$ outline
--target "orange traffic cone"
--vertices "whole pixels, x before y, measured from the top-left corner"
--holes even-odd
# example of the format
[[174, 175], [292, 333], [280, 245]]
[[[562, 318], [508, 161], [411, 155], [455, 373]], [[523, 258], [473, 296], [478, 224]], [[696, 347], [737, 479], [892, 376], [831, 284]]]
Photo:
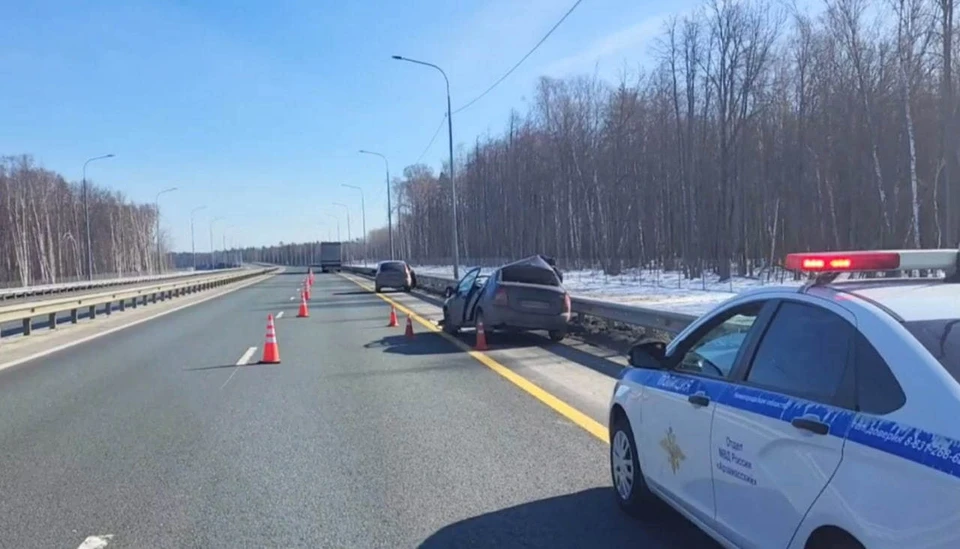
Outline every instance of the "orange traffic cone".
[[481, 321], [477, 323], [476, 331], [476, 335], [475, 350], [482, 351], [488, 350], [485, 332], [483, 322]]
[[391, 306], [391, 311], [390, 313], [388, 327], [395, 327], [399, 326], [396, 312], [395, 307]]
[[303, 292], [301, 302], [297, 316], [299, 318], [309, 318], [309, 313], [307, 305], [307, 294]]
[[304, 292], [305, 298], [306, 300], [310, 300], [311, 296], [310, 285], [306, 283]]
[[280, 357], [278, 344], [276, 338], [273, 315], [271, 313], [268, 317], [267, 322], [266, 339], [260, 363], [265, 364], [280, 364]]
[[408, 339], [413, 339], [415, 335], [414, 333], [411, 316], [408, 314], [406, 323], [405, 336]]

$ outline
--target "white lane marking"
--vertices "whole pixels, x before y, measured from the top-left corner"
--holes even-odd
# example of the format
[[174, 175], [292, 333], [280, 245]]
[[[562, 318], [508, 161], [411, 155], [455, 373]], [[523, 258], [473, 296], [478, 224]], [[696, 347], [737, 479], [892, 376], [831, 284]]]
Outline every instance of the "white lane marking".
[[257, 278], [232, 288], [227, 289], [221, 293], [217, 293], [192, 302], [181, 305], [135, 321], [124, 324], [105, 330], [35, 353], [31, 355], [0, 364], [0, 370], [2, 370], [44, 357], [57, 352], [88, 342], [97, 338], [129, 328], [182, 310], [226, 295], [240, 289], [266, 280], [274, 275], [270, 274], [261, 279]]
[[235, 365], [239, 366], [247, 365], [250, 359], [257, 349], [256, 345], [248, 348], [244, 354], [239, 359]]
[[88, 536], [78, 548], [79, 549], [101, 549], [107, 546], [109, 542], [113, 537], [112, 533], [107, 535], [95, 536]]
[[284, 312], [282, 311], [279, 311], [275, 317], [275, 319], [279, 319], [283, 316]]
[[[247, 365], [252, 356], [258, 348], [254, 346], [247, 349], [244, 353], [236, 363], [236, 367]], [[232, 379], [239, 369], [240, 368], [235, 368], [231, 374], [225, 382], [220, 386], [221, 391]]]
[[296, 297], [294, 296], [292, 296], [288, 299], [292, 301], [296, 299]]

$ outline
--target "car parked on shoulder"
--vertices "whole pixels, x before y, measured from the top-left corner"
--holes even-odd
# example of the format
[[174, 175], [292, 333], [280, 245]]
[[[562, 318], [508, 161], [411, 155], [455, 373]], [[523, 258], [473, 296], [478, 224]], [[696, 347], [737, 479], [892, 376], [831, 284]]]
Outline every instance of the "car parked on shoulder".
[[374, 278], [375, 290], [378, 294], [384, 288], [398, 289], [407, 292], [416, 286], [416, 281], [414, 272], [405, 261], [394, 260], [379, 262]]
[[[959, 548], [960, 540], [960, 422], [960, 302], [957, 249], [789, 254], [786, 267], [817, 275], [803, 287], [766, 287], [734, 296], [688, 326], [669, 343], [650, 341], [636, 345], [630, 352], [630, 363], [615, 385], [609, 413], [610, 463], [615, 499], [629, 514], [644, 515], [656, 497], [668, 503], [723, 545], [730, 548], [842, 549]], [[885, 277], [836, 281], [841, 272], [931, 271], [946, 271], [946, 279]]]
[[568, 333], [571, 311], [571, 299], [561, 282], [556, 270], [539, 256], [533, 256], [499, 267], [488, 275], [483, 275], [480, 268], [474, 268], [467, 272], [456, 285], [447, 288], [443, 311], [442, 328], [449, 333], [456, 333], [463, 327], [475, 327], [482, 323], [488, 336], [495, 331], [546, 331], [552, 341], [561, 341]]

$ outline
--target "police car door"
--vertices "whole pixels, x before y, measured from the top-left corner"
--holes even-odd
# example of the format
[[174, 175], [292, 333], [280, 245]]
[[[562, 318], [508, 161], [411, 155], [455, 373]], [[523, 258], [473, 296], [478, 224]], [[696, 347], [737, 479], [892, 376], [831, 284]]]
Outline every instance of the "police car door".
[[855, 317], [832, 302], [798, 294], [797, 298], [779, 301], [771, 319], [750, 357], [741, 364], [733, 377], [743, 380], [725, 393], [717, 404], [713, 423], [711, 456], [714, 468], [717, 530], [740, 547], [786, 548], [803, 518], [840, 464], [845, 437], [852, 415], [839, 407], [844, 385], [851, 378], [845, 378], [855, 333]]
[[711, 423], [716, 401], [729, 386], [727, 376], [733, 371], [741, 349], [745, 348], [752, 326], [764, 308], [764, 301], [755, 301], [734, 306], [720, 312], [671, 345], [667, 350], [669, 370], [656, 374], [645, 391], [641, 402], [642, 438], [639, 450], [645, 475], [652, 486], [664, 497], [701, 520], [712, 523], [715, 511], [712, 478], [713, 459], [710, 450]]

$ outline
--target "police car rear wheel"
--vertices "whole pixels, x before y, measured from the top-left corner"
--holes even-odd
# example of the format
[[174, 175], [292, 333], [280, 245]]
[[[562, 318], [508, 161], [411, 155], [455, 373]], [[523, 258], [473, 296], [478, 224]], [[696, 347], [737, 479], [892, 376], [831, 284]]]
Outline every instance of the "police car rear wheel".
[[636, 445], [629, 422], [624, 418], [620, 418], [615, 422], [611, 439], [610, 452], [611, 471], [614, 488], [618, 503], [622, 509], [633, 515], [639, 515], [652, 496], [646, 485], [638, 462]]

